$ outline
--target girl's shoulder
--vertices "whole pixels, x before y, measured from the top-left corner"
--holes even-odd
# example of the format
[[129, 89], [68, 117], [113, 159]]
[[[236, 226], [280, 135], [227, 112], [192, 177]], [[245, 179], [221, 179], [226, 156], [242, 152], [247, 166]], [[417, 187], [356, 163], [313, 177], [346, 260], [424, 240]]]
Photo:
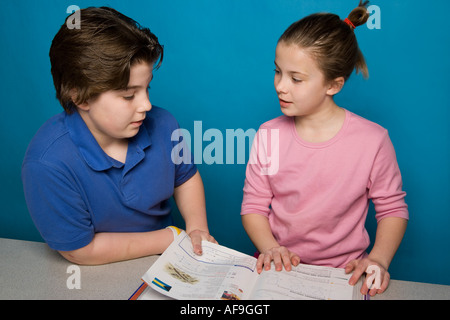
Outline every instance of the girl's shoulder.
[[346, 110], [349, 121], [350, 126], [349, 126], [352, 131], [359, 132], [360, 134], [379, 135], [383, 136], [388, 132], [385, 128], [378, 124], [361, 116], [347, 110]]
[[284, 115], [282, 115], [278, 117], [265, 122], [260, 126], [260, 129], [279, 129], [286, 128], [288, 127], [291, 122], [292, 124], [293, 119]]

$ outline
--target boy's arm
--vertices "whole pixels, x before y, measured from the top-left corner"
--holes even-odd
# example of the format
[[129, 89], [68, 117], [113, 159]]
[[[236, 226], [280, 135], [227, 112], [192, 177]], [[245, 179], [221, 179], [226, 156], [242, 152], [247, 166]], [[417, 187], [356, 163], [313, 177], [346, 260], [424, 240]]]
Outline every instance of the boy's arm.
[[191, 238], [195, 254], [202, 254], [201, 241], [205, 240], [216, 243], [215, 239], [210, 235], [207, 222], [204, 188], [201, 176], [197, 170], [197, 173], [187, 181], [174, 189], [174, 199], [181, 214], [185, 221], [187, 233]]
[[[173, 240], [173, 232], [167, 228], [155, 231], [138, 233], [97, 233], [89, 244], [82, 248], [71, 251], [59, 251], [61, 255], [71, 262], [82, 265], [97, 265], [132, 259], [155, 254], [161, 254], [170, 244]], [[194, 250], [197, 254], [201, 254], [201, 241], [204, 239], [215, 243], [214, 238], [209, 234], [206, 217], [206, 210], [203, 185], [201, 178], [198, 171], [191, 179], [175, 189], [174, 195], [181, 214], [186, 222], [187, 233], [189, 234], [193, 242]]]
[[162, 229], [157, 231], [138, 233], [97, 233], [88, 245], [79, 249], [71, 251], [58, 251], [62, 256], [71, 262], [82, 265], [98, 265], [138, 258], [155, 254], [161, 254], [170, 244], [173, 240], [173, 232], [169, 229]]

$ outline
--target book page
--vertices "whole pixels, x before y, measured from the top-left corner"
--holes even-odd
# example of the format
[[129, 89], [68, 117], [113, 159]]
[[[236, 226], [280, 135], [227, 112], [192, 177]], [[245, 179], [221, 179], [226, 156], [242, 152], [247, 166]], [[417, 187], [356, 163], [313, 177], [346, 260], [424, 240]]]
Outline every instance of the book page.
[[353, 287], [348, 284], [351, 274], [345, 274], [344, 269], [340, 269], [325, 267], [300, 264], [296, 267], [293, 267], [291, 271], [275, 271], [273, 264], [271, 270], [262, 272], [252, 294], [251, 299], [260, 300], [341, 300], [363, 299], [363, 296], [359, 292], [361, 285], [361, 281]]
[[183, 231], [146, 273], [142, 279], [150, 286], [157, 291], [175, 299], [215, 299], [234, 300], [247, 299], [257, 278], [257, 273], [255, 269], [256, 263], [255, 258], [225, 247], [205, 241], [202, 242], [203, 255], [199, 256], [193, 252], [191, 238]]

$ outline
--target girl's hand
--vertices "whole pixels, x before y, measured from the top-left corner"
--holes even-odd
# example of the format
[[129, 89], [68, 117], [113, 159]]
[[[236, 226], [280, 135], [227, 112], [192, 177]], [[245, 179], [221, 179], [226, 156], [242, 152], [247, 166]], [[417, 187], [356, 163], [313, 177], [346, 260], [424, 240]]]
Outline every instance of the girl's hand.
[[385, 268], [380, 264], [368, 258], [366, 258], [359, 260], [353, 260], [348, 263], [345, 268], [345, 272], [349, 273], [353, 271], [353, 274], [349, 281], [349, 285], [355, 285], [362, 275], [367, 272], [366, 280], [363, 284], [360, 290], [361, 294], [365, 295], [369, 292], [370, 296], [383, 293], [387, 288], [390, 280], [390, 276], [386, 268]]
[[274, 261], [276, 271], [281, 271], [284, 265], [285, 270], [290, 271], [292, 265], [296, 266], [300, 263], [300, 259], [298, 255], [289, 251], [286, 247], [282, 246], [278, 247], [274, 247], [260, 254], [257, 261], [256, 268], [258, 273], [261, 273], [264, 267], [265, 270], [270, 270], [271, 266], [271, 261]]

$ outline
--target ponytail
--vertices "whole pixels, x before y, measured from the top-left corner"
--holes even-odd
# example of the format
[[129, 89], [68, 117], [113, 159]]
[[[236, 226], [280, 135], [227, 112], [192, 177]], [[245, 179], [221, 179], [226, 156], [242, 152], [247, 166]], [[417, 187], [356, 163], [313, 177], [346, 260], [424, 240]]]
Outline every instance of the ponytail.
[[[370, 15], [367, 10], [368, 1], [362, 2], [364, 1], [360, 0], [359, 6], [352, 10], [348, 17], [344, 20], [350, 27], [354, 29], [359, 26], [363, 25], [367, 22]], [[369, 77], [369, 73], [367, 65], [364, 57], [360, 49], [358, 48], [356, 63], [355, 65], [356, 73], [362, 73], [363, 77], [367, 79]]]
[[370, 1], [365, 1], [364, 4], [362, 0], [360, 0], [358, 7], [357, 7], [351, 11], [347, 18], [353, 25], [355, 28], [359, 26], [363, 25], [367, 22], [370, 15], [367, 11], [367, 6], [369, 2]]
[[360, 0], [358, 7], [351, 11], [347, 18], [343, 20], [337, 15], [329, 13], [319, 13], [308, 16], [292, 24], [283, 34], [278, 41], [288, 44], [294, 44], [310, 52], [323, 72], [327, 80], [331, 81], [339, 77], [343, 77], [346, 81], [354, 70], [367, 78], [369, 74], [365, 59], [358, 45], [354, 30], [357, 27], [366, 23], [369, 17], [366, 7], [369, 1], [364, 1]]

